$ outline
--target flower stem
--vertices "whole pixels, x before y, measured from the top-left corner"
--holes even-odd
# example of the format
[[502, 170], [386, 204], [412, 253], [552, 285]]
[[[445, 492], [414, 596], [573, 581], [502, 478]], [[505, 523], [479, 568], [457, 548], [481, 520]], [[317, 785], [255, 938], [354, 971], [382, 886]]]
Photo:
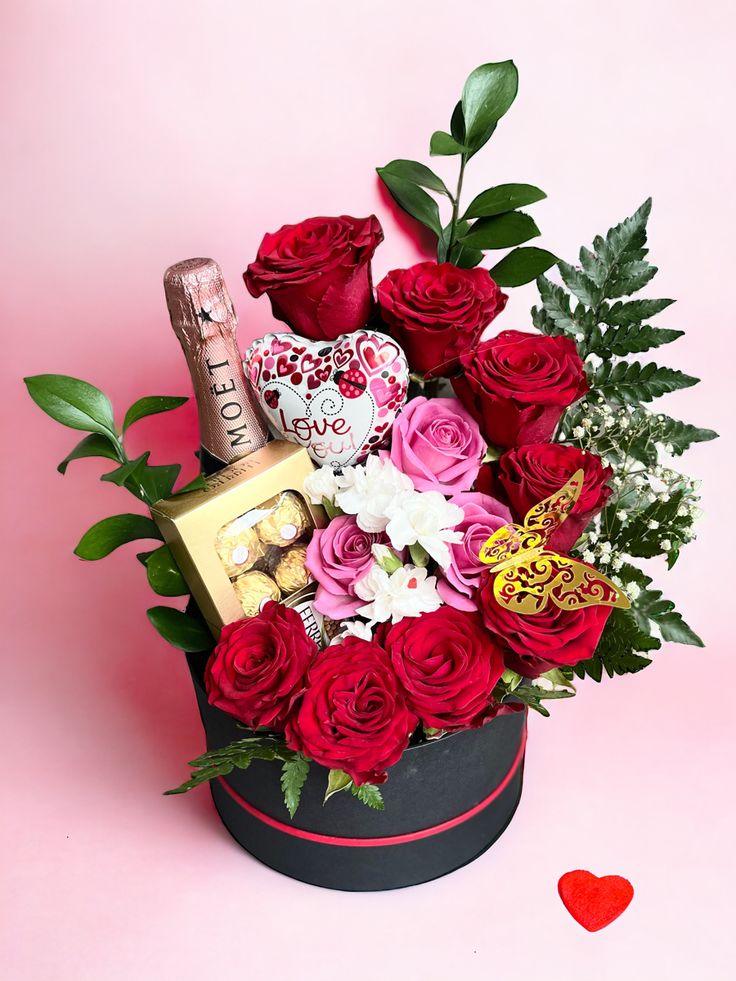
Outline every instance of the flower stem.
[[453, 201], [450, 235], [447, 252], [448, 262], [450, 259], [450, 252], [456, 240], [456, 229], [459, 211], [460, 199], [463, 185], [464, 173], [467, 160], [465, 154], [462, 154], [456, 192]]

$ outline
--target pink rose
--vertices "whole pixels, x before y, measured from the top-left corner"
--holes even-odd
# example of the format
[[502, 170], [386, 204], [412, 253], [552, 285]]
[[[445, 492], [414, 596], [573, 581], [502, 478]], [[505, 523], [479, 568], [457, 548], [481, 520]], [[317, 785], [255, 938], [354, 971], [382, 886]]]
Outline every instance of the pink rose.
[[469, 490], [477, 477], [486, 447], [477, 424], [468, 411], [455, 398], [434, 398], [430, 400], [420, 396], [409, 402], [394, 423], [390, 456], [391, 462], [402, 472], [411, 478], [418, 491], [434, 490], [449, 495]]
[[358, 598], [354, 591], [355, 583], [368, 573], [373, 563], [372, 544], [390, 544], [385, 533], [368, 533], [358, 527], [355, 516], [343, 515], [335, 518], [323, 529], [315, 530], [307, 549], [306, 567], [318, 583], [315, 605], [316, 609], [324, 615], [336, 620], [352, 616], [365, 601]]
[[455, 528], [463, 534], [463, 541], [450, 545], [451, 562], [438, 580], [437, 589], [444, 603], [459, 610], [472, 611], [477, 608], [474, 594], [480, 583], [481, 573], [488, 568], [479, 559], [480, 548], [495, 531], [512, 520], [510, 511], [496, 500], [484, 494], [473, 492], [457, 494], [450, 500], [463, 509], [464, 518]]

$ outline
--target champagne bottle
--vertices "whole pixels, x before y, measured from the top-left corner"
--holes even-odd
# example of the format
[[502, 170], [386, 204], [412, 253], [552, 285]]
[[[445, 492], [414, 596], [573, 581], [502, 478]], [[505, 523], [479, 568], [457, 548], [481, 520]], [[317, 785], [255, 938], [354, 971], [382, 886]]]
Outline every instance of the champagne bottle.
[[209, 474], [265, 445], [269, 437], [267, 426], [259, 410], [252, 390], [246, 378], [236, 340], [237, 319], [219, 265], [210, 258], [192, 258], [173, 265], [164, 273], [164, 289], [172, 326], [182, 346], [192, 378], [199, 414], [201, 449], [200, 458], [203, 471]]

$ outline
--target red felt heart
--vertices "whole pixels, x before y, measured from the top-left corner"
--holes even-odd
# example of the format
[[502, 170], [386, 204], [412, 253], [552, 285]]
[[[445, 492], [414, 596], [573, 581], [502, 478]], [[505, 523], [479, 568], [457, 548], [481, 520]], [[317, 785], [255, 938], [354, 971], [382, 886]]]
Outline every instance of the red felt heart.
[[630, 903], [634, 894], [633, 887], [629, 881], [621, 876], [611, 875], [599, 877], [585, 870], [576, 870], [564, 874], [559, 880], [558, 889], [561, 900], [572, 917], [588, 931], [595, 932], [607, 926], [623, 913]]

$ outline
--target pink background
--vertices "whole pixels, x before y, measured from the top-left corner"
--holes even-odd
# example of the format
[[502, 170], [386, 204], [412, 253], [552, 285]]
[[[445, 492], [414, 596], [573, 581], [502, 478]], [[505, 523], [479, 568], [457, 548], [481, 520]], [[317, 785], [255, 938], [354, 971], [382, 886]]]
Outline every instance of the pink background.
[[[5, 1], [0, 55], [3, 182], [3, 445], [12, 472], [1, 485], [4, 561], [2, 891], [3, 974], [9, 981], [230, 978], [421, 978], [676, 979], [732, 977], [733, 845], [732, 600], [725, 590], [733, 463], [732, 249], [733, 189], [733, 12], [721, 2], [453, 2], [298, 3]], [[77, 561], [71, 550], [91, 522], [130, 506], [124, 491], [98, 482], [99, 462], [79, 461], [63, 479], [53, 469], [78, 437], [43, 416], [26, 398], [20, 376], [53, 371], [87, 378], [109, 392], [119, 412], [141, 394], [188, 394], [186, 367], [167, 320], [160, 278], [167, 264], [191, 255], [213, 255], [222, 264], [240, 315], [242, 344], [273, 326], [267, 302], [249, 298], [240, 278], [264, 231], [313, 214], [377, 212], [388, 238], [375, 257], [376, 276], [421, 254], [379, 189], [373, 168], [401, 155], [425, 160], [429, 134], [446, 123], [467, 72], [479, 63], [513, 57], [521, 74], [520, 97], [494, 139], [469, 169], [468, 194], [497, 181], [532, 181], [550, 197], [535, 209], [545, 245], [565, 257], [654, 194], [651, 253], [661, 270], [655, 290], [680, 300], [661, 322], [690, 332], [663, 356], [706, 382], [666, 401], [671, 414], [722, 431], [724, 439], [691, 451], [684, 468], [704, 479], [701, 536], [663, 585], [708, 643], [705, 652], [669, 645], [643, 675], [584, 686], [578, 698], [555, 707], [552, 720], [532, 719], [524, 796], [512, 828], [483, 859], [442, 881], [391, 894], [348, 895], [318, 890], [273, 874], [237, 848], [219, 824], [205, 789], [185, 798], [162, 798], [203, 744], [183, 659], [154, 635], [144, 614], [153, 601], [130, 545], [98, 566]], [[629, 876], [637, 893], [624, 917], [600, 934], [588, 935], [566, 914], [555, 893], [559, 874], [577, 867]], [[156, 461], [189, 460], [197, 440], [194, 408], [138, 426], [132, 449], [154, 445]], [[516, 290], [497, 327], [526, 327], [535, 290]]]

